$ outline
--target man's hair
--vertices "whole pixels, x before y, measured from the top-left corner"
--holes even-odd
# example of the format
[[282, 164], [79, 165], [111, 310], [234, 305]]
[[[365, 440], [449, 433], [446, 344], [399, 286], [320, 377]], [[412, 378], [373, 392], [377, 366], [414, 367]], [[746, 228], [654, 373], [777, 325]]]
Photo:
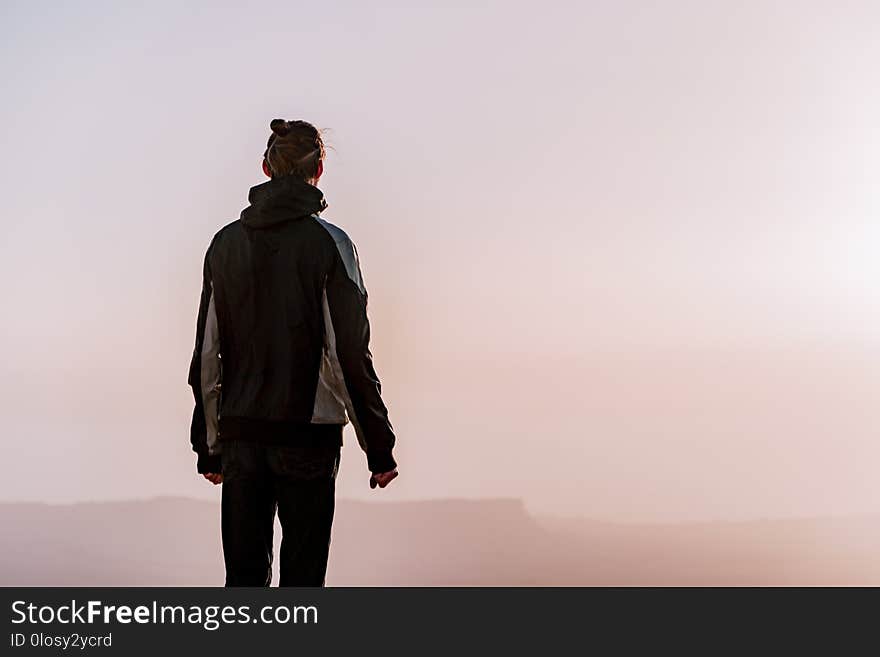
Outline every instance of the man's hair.
[[320, 131], [308, 122], [299, 120], [289, 121], [282, 119], [273, 119], [270, 123], [271, 134], [268, 141], [264, 157], [272, 177], [293, 175], [307, 181], [314, 179], [317, 175], [319, 163], [324, 159], [326, 152]]

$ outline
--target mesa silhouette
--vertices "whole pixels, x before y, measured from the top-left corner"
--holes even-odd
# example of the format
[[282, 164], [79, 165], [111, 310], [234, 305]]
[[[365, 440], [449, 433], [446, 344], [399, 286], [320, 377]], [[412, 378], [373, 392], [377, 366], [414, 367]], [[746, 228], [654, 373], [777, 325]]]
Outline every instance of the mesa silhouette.
[[[545, 585], [880, 585], [880, 518], [872, 516], [789, 519], [697, 524], [619, 524], [572, 518], [545, 518], [528, 515], [521, 501], [502, 499], [370, 503], [340, 500], [337, 507], [327, 584], [341, 586], [393, 585], [402, 586], [462, 585], [466, 586]], [[0, 585], [130, 586], [221, 585], [224, 579], [219, 533], [220, 510], [217, 502], [178, 498], [160, 498], [147, 500], [55, 505], [36, 503], [0, 503]]]

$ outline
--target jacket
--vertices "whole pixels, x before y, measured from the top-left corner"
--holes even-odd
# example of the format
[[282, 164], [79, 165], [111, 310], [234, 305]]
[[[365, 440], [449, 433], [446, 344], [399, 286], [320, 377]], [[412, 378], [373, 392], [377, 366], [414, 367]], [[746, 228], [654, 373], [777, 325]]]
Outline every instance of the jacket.
[[334, 427], [341, 442], [341, 425], [351, 421], [371, 472], [385, 472], [397, 467], [392, 454], [395, 438], [369, 348], [370, 327], [367, 315], [367, 295], [355, 246], [344, 231], [319, 216], [327, 206], [321, 190], [295, 177], [286, 175], [251, 188], [248, 207], [241, 212], [240, 218], [221, 229], [212, 240], [205, 257], [195, 343], [188, 378], [195, 400], [190, 436], [199, 472], [220, 472], [223, 440], [262, 437], [293, 443], [305, 443], [331, 439]]

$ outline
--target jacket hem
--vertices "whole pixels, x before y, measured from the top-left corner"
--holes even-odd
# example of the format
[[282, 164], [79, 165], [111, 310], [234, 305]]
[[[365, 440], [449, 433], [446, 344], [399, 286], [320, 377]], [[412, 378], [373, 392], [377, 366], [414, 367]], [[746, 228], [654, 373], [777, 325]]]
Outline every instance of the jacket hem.
[[219, 444], [231, 441], [249, 441], [296, 446], [307, 446], [322, 447], [331, 445], [342, 446], [343, 424], [315, 424], [307, 422], [282, 420], [270, 420], [259, 418], [236, 417], [222, 416], [219, 423]]

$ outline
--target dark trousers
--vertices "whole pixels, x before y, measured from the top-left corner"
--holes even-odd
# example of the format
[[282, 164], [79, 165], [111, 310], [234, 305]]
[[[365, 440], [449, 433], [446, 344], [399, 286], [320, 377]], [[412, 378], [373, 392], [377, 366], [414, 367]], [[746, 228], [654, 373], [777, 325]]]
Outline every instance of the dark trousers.
[[313, 446], [294, 446], [235, 440], [222, 444], [222, 537], [226, 574], [226, 586], [270, 586], [272, 572], [274, 519], [277, 510], [282, 530], [279, 586], [324, 586], [335, 503], [335, 479], [339, 464], [340, 450], [339, 445]]

